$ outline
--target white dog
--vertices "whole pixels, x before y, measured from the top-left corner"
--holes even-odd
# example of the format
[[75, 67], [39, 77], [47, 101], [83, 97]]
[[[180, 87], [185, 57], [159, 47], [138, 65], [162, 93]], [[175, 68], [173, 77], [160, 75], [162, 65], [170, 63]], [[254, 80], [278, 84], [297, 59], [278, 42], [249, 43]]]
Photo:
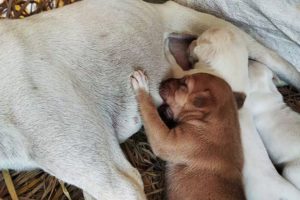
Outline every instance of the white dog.
[[[239, 116], [241, 127], [241, 131], [245, 162], [243, 172], [245, 188], [247, 199], [254, 200], [263, 200], [272, 199], [276, 200], [285, 199], [292, 200], [300, 199], [300, 192], [296, 188], [281, 177], [276, 170], [268, 156], [267, 152], [256, 130], [251, 111], [255, 107], [251, 105], [254, 103], [253, 99], [248, 97], [250, 92], [248, 73], [248, 51], [244, 42], [240, 35], [228, 29], [213, 28], [206, 31], [198, 38], [196, 44], [192, 46], [192, 52], [197, 58], [199, 62], [195, 64], [194, 68], [202, 69], [206, 71], [209, 69], [213, 74], [218, 75], [225, 79], [231, 86], [234, 91], [240, 91], [247, 94], [246, 100], [244, 106], [239, 112]], [[268, 87], [269, 83], [260, 81], [256, 86], [264, 88]], [[268, 116], [263, 116], [264, 122], [273, 120], [272, 113]], [[256, 75], [254, 73], [254, 82], [259, 79], [255, 79]], [[268, 109], [268, 105], [264, 104], [263, 106]], [[281, 119], [279, 112], [277, 117]], [[255, 99], [255, 102], [261, 100]], [[278, 119], [275, 123], [279, 123]], [[297, 178], [296, 174], [294, 177]]]
[[300, 114], [293, 111], [283, 102], [283, 98], [275, 86], [272, 80], [273, 78], [273, 73], [265, 66], [257, 62], [251, 62], [249, 69], [250, 73], [249, 72], [250, 78], [251, 90], [249, 98], [251, 99], [251, 111], [253, 114], [256, 126], [267, 149], [269, 155], [274, 164], [278, 167], [282, 169], [283, 176], [300, 189]]
[[138, 0], [85, 0], [62, 8], [20, 20], [1, 20], [0, 25], [0, 61], [0, 168], [21, 169], [40, 168], [62, 180], [81, 188], [96, 199], [116, 200], [121, 199], [146, 199], [141, 178], [137, 170], [132, 167], [123, 154], [119, 144], [138, 131], [142, 124], [140, 118], [135, 97], [130, 85], [129, 78], [134, 69], [141, 68], [147, 70], [150, 83], [150, 93], [159, 105], [162, 101], [158, 93], [159, 82], [171, 75], [172, 69], [164, 54], [166, 37], [173, 32], [184, 32], [198, 35], [210, 27], [228, 27], [235, 32], [239, 32], [246, 44], [250, 57], [258, 60], [275, 70], [280, 76], [300, 89], [300, 75], [291, 65], [238, 29], [229, 23], [210, 15], [204, 14], [171, 2], [160, 5], [151, 4]]

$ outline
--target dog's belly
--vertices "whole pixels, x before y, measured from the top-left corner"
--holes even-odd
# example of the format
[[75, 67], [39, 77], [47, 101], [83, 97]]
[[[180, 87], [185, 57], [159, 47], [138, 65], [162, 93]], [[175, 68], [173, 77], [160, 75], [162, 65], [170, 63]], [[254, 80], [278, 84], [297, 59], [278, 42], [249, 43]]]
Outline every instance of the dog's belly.
[[114, 122], [114, 126], [119, 142], [121, 143], [128, 139], [131, 135], [135, 133], [141, 128], [142, 124], [141, 119], [138, 110], [139, 109], [135, 106], [130, 106], [132, 107], [128, 107], [128, 109], [118, 117], [117, 121]]

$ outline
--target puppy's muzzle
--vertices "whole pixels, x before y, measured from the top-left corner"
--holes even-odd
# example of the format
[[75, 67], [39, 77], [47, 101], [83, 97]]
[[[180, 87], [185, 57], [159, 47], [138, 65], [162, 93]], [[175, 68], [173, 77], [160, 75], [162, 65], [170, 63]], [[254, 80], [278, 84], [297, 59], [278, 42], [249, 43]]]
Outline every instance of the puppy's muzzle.
[[176, 89], [177, 87], [178, 89], [179, 83], [179, 79], [178, 79], [170, 78], [172, 79], [168, 79], [162, 82], [161, 83], [159, 89], [159, 93], [164, 102], [166, 103], [166, 99], [170, 96], [174, 95], [174, 93]]

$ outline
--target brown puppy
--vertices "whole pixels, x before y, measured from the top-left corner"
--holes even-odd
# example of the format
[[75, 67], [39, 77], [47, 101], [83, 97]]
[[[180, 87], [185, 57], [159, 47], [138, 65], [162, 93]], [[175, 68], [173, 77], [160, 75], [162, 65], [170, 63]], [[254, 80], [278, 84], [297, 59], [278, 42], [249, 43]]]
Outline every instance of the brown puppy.
[[173, 129], [169, 129], [160, 118], [152, 99], [149, 94], [148, 83], [147, 79], [142, 71], [135, 71], [132, 77], [132, 84], [136, 93], [147, 136], [154, 153], [159, 157], [167, 161], [167, 195], [169, 200], [241, 200], [245, 199], [242, 182], [242, 174], [243, 160], [239, 126], [235, 96], [243, 100], [238, 102], [242, 104], [245, 96], [241, 94], [234, 95], [229, 85], [223, 80], [213, 75], [202, 73], [187, 76], [181, 79], [170, 79], [162, 83], [160, 90], [160, 95], [169, 107], [167, 113], [177, 122], [177, 126]]

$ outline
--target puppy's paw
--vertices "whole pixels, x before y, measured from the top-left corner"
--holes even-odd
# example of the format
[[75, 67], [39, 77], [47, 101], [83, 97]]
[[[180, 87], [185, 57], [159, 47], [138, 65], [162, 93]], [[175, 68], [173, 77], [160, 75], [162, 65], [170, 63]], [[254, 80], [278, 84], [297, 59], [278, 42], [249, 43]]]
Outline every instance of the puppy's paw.
[[134, 72], [131, 77], [131, 81], [133, 88], [136, 93], [140, 90], [142, 90], [148, 93], [149, 93], [149, 88], [148, 79], [144, 73], [140, 70], [138, 70]]

